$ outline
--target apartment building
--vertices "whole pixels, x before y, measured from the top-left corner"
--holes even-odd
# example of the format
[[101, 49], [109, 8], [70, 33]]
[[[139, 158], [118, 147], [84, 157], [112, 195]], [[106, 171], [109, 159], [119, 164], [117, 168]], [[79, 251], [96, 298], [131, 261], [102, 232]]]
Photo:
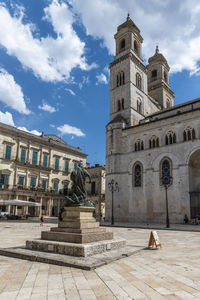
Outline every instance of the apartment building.
[[[7, 200], [12, 199], [16, 199], [41, 203], [41, 207], [17, 207], [15, 213], [22, 214], [29, 214], [32, 216], [39, 216], [42, 214], [50, 216], [57, 216], [62, 205], [63, 207], [65, 200], [65, 196], [68, 192], [71, 186], [70, 175], [72, 170], [76, 169], [78, 163], [81, 161], [84, 167], [86, 164], [86, 159], [87, 155], [83, 153], [80, 148], [72, 147], [60, 138], [55, 135], [47, 135], [43, 133], [39, 136], [23, 131], [11, 126], [0, 123], [0, 199]], [[13, 214], [13, 207], [9, 206], [5, 209]], [[1, 211], [6, 207], [0, 207]]]

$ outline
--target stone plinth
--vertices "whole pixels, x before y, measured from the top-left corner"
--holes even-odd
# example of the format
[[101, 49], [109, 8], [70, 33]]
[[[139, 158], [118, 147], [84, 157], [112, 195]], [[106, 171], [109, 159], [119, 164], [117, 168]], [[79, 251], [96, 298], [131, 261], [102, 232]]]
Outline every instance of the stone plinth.
[[57, 228], [53, 228], [49, 231], [43, 231], [41, 234], [41, 240], [27, 241], [26, 244], [26, 248], [33, 250], [49, 252], [74, 256], [81, 256], [85, 257], [105, 252], [106, 251], [115, 250], [124, 246], [125, 246], [125, 240], [121, 239], [115, 240], [114, 241], [112, 232], [106, 232], [105, 228], [100, 228], [98, 223], [93, 216], [95, 208], [89, 207], [65, 207], [64, 211], [62, 214], [62, 221], [59, 222]]

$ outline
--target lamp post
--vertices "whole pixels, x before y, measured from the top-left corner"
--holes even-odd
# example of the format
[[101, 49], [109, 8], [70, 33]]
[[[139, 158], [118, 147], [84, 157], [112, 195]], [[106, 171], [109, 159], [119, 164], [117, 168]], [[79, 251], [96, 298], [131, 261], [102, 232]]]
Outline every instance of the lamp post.
[[115, 191], [119, 192], [119, 187], [117, 182], [113, 179], [108, 183], [108, 187], [112, 194], [112, 210], [111, 225], [115, 224], [114, 223], [114, 207], [113, 196], [114, 192], [117, 192]]
[[165, 188], [166, 196], [166, 228], [170, 228], [169, 218], [168, 203], [168, 189], [169, 187], [172, 183], [172, 179], [173, 179], [170, 175], [169, 171], [168, 173], [164, 174], [166, 175], [162, 177], [162, 183]]

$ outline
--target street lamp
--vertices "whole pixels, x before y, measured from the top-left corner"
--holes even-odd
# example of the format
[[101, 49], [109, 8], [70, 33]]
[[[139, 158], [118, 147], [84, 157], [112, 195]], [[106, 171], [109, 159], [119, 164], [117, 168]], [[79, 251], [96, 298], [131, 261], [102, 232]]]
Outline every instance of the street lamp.
[[162, 184], [165, 188], [166, 194], [166, 227], [169, 228], [170, 228], [169, 218], [168, 205], [168, 189], [169, 187], [172, 183], [172, 179], [173, 179], [171, 175], [170, 177], [170, 165], [168, 170], [168, 164], [166, 164], [163, 168], [163, 177], [161, 178], [162, 182]]
[[115, 191], [119, 192], [119, 187], [117, 182], [113, 179], [108, 183], [108, 187], [112, 194], [112, 212], [111, 225], [115, 224], [114, 223], [114, 209], [113, 196], [114, 192], [117, 192]]

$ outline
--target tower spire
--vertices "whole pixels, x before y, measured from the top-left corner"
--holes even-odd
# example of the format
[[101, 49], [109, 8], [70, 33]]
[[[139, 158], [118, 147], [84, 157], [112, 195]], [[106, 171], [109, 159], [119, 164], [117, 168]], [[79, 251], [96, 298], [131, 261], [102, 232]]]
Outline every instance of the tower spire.
[[155, 54], [158, 54], [159, 53], [159, 49], [157, 44], [156, 47]]
[[130, 19], [130, 15], [128, 11], [127, 17], [127, 21], [131, 20]]

